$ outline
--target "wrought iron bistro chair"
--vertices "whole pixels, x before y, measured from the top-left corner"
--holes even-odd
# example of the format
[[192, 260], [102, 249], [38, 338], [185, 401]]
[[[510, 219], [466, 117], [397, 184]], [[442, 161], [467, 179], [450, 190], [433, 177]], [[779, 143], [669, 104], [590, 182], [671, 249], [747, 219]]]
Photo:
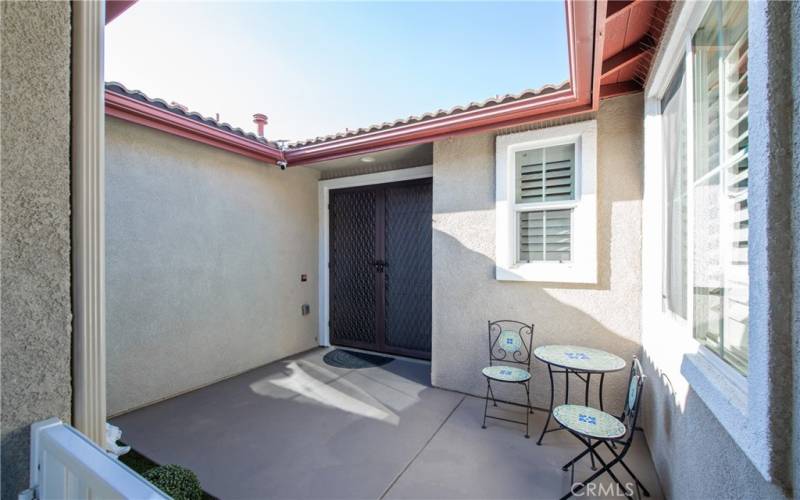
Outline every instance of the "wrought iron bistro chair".
[[[640, 406], [641, 396], [645, 378], [639, 361], [634, 357], [631, 366], [626, 400], [622, 416], [618, 419], [607, 413], [591, 407], [565, 404], [557, 407], [553, 410], [553, 416], [557, 422], [585, 445], [588, 448], [563, 466], [562, 470], [572, 469], [572, 487], [562, 500], [577, 494], [587, 485], [603, 474], [607, 472], [627, 497], [632, 496], [632, 492], [622, 484], [612, 470], [613, 466], [619, 463], [634, 480], [645, 497], [651, 495], [623, 460], [631, 445], [636, 431], [636, 424]], [[574, 464], [589, 453], [603, 466], [587, 479], [576, 485], [574, 481]], [[614, 456], [607, 464], [595, 449], [603, 443]], [[621, 445], [619, 452], [615, 449], [617, 445]]]
[[[530, 401], [530, 371], [532, 338], [534, 325], [510, 320], [488, 322], [488, 334], [490, 351], [489, 356], [489, 366], [481, 370], [487, 381], [487, 390], [482, 428], [486, 429], [486, 419], [490, 418], [525, 425], [525, 438], [529, 438], [528, 428], [529, 416], [533, 412]], [[500, 402], [517, 406], [526, 406], [526, 418], [524, 422], [501, 417], [488, 415], [488, 404], [490, 396], [495, 407], [498, 401], [495, 397], [492, 388], [492, 382], [519, 384], [525, 389], [527, 404], [523, 405], [507, 401]], [[507, 364], [516, 364], [526, 368], [511, 366]]]

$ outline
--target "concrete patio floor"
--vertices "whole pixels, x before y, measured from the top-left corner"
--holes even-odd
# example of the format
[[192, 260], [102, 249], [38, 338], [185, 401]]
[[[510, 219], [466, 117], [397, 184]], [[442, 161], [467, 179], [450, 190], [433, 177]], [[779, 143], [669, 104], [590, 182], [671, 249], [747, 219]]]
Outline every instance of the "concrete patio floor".
[[[531, 439], [524, 439], [522, 426], [489, 420], [486, 430], [481, 429], [483, 399], [431, 387], [429, 364], [397, 359], [383, 366], [352, 370], [332, 367], [321, 361], [326, 349], [315, 349], [212, 385], [114, 418], [111, 422], [123, 430], [123, 440], [157, 463], [177, 463], [196, 471], [205, 490], [222, 499], [304, 499], [308, 498], [377, 499], [521, 499], [558, 498], [570, 488], [570, 475], [559, 467], [582, 450], [580, 443], [565, 432], [548, 433], [541, 447], [534, 443], [547, 415], [541, 410], [532, 415]], [[662, 496], [643, 436], [639, 435], [625, 460], [657, 499]], [[577, 481], [591, 473], [587, 459], [575, 468]], [[624, 484], [631, 480], [619, 466], [618, 476]], [[606, 475], [600, 483], [612, 484]], [[519, 418], [523, 410], [514, 409]]]

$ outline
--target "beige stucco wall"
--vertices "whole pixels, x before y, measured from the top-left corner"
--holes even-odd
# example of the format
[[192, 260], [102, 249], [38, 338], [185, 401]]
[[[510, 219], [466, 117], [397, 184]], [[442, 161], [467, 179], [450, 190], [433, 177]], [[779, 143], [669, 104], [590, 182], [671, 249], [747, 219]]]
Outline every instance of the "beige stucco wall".
[[642, 411], [643, 415], [642, 423], [663, 491], [668, 498], [704, 499], [709, 498], [785, 498], [779, 487], [766, 481], [697, 394], [689, 386], [681, 371], [681, 354], [676, 354], [667, 341], [654, 341], [655, 334], [663, 337], [664, 331], [650, 333], [654, 326], [645, 324], [643, 365], [648, 378]]
[[[642, 96], [636, 95], [604, 101], [596, 117], [598, 122], [598, 284], [591, 286], [525, 282], [500, 282], [495, 279], [495, 133], [458, 137], [436, 143], [434, 148], [433, 211], [433, 313], [432, 380], [437, 386], [480, 395], [486, 393], [485, 381], [480, 372], [488, 357], [486, 320], [513, 319], [535, 323], [534, 346], [556, 343], [572, 343], [605, 349], [629, 359], [638, 352], [640, 339], [640, 288], [642, 128]], [[542, 364], [534, 363], [533, 403], [546, 408], [549, 393], [546, 370]], [[613, 405], [621, 401], [627, 374], [616, 374], [606, 380], [605, 401]]]
[[[107, 335], [108, 411], [112, 415], [216, 381], [315, 346], [317, 330], [317, 172], [300, 166], [283, 172], [276, 167], [109, 117], [106, 125], [107, 307]], [[301, 316], [301, 304], [310, 304], [312, 314]], [[308, 282], [301, 282], [301, 274], [307, 274]]]
[[2, 498], [15, 498], [20, 491], [28, 487], [29, 427], [32, 422], [56, 416], [69, 423], [71, 411], [70, 172], [70, 6], [68, 2], [0, 2], [2, 113], [0, 138], [2, 218], [2, 269], [0, 275], [2, 322], [1, 359], [2, 453]]

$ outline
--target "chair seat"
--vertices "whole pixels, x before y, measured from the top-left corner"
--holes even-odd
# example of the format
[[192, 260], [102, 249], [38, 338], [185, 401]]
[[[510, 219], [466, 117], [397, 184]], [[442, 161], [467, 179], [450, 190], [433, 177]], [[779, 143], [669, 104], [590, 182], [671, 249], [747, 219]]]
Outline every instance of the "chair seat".
[[491, 379], [504, 382], [523, 382], [528, 380], [532, 377], [529, 372], [520, 368], [504, 366], [491, 366], [483, 369], [482, 371], [483, 375]]
[[591, 438], [602, 439], [616, 439], [625, 435], [626, 431], [625, 425], [612, 415], [597, 409], [585, 406], [577, 405], [562, 405], [555, 408], [552, 414], [556, 421], [564, 427], [583, 435]]

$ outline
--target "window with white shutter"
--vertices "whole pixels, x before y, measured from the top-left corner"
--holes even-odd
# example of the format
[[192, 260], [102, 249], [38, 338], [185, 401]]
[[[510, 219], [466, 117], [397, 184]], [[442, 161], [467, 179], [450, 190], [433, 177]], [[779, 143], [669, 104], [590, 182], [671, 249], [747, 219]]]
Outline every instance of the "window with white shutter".
[[497, 137], [497, 278], [503, 280], [542, 281], [589, 283], [596, 283], [596, 206], [595, 189], [596, 121], [588, 121], [574, 124]]
[[694, 256], [693, 291], [694, 311], [693, 326], [695, 338], [742, 373], [747, 373], [749, 288], [748, 269], [748, 72], [747, 2], [718, 1], [712, 3], [692, 41], [692, 54], [694, 77], [694, 171], [691, 189], [693, 198]]
[[[756, 193], [756, 182], [750, 183], [749, 117], [749, 68], [764, 83], [769, 81], [773, 69], [762, 56], [750, 60], [750, 45], [762, 47], [769, 36], [770, 16], [749, 16], [752, 3], [735, 0], [712, 0], [700, 2], [684, 2], [671, 19], [645, 89], [642, 278], [642, 336], [647, 338], [652, 359], [682, 382], [684, 391], [691, 389], [766, 478], [770, 469], [768, 458], [785, 437], [779, 428], [773, 433], [771, 415], [762, 411], [762, 393], [775, 385], [763, 375], [774, 368], [768, 362], [781, 347], [764, 342], [772, 332], [758, 330], [759, 341], [750, 342], [750, 255], [764, 257], [767, 253], [762, 243], [751, 251], [749, 238], [750, 220], [750, 186], [761, 199], [769, 193]], [[753, 158], [753, 165], [768, 169], [770, 157]], [[753, 267], [753, 279], [763, 274], [763, 265]], [[661, 262], [663, 274], [658, 277], [656, 264]], [[759, 115], [764, 123], [775, 121]], [[756, 310], [768, 307], [760, 301]]]

